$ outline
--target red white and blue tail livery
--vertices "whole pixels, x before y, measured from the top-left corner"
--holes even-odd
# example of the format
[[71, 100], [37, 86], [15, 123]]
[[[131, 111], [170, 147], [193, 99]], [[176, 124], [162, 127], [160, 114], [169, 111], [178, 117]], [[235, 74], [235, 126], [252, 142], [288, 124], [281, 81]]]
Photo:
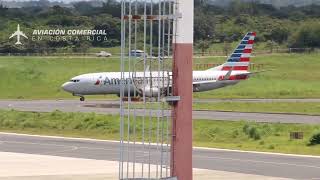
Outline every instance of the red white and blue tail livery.
[[227, 62], [222, 65], [215, 68], [217, 70], [227, 71], [231, 70], [238, 71], [248, 71], [248, 70], [250, 63], [250, 59], [256, 34], [255, 32], [248, 32], [243, 38], [240, 43], [236, 48], [233, 53], [229, 56]]
[[253, 46], [256, 33], [252, 32], [250, 32], [246, 34], [246, 35], [242, 40], [241, 42], [234, 51], [228, 59], [227, 63], [224, 64], [222, 70], [226, 70], [228, 71], [232, 69], [233, 70], [240, 70], [247, 71], [249, 66], [251, 54]]

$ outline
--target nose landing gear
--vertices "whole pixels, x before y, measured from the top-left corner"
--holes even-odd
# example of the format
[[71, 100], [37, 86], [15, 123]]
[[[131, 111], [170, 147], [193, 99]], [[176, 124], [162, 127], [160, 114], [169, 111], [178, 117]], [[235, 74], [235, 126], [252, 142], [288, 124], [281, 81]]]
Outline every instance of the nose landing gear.
[[85, 101], [85, 97], [79, 94], [73, 94], [73, 96], [79, 96], [80, 97], [80, 101]]

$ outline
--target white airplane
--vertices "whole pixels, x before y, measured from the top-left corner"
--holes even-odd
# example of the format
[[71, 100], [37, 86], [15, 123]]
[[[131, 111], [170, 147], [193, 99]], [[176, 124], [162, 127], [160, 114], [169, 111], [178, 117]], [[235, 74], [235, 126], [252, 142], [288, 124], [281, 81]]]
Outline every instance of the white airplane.
[[16, 36], [17, 36], [17, 42], [14, 44], [18, 45], [22, 45], [21, 41], [20, 43], [20, 38], [21, 36], [27, 39], [29, 38], [21, 31], [20, 30], [20, 26], [18, 23], [17, 27], [17, 31], [12, 34], [9, 38], [10, 39]]
[[[106, 72], [85, 74], [74, 77], [68, 82], [67, 82], [62, 85], [62, 89], [73, 94], [75, 96], [79, 96], [81, 101], [85, 100], [84, 95], [116, 94], [120, 96], [121, 81], [124, 86], [125, 96], [131, 96], [134, 94], [147, 97], [157, 97], [159, 93], [164, 94], [166, 93], [166, 89], [171, 88], [171, 80], [170, 78], [172, 73], [164, 72], [159, 73], [155, 71], [151, 72], [146, 69], [146, 72], [135, 72], [137, 73], [124, 72], [121, 77], [121, 72]], [[250, 58], [256, 33], [254, 32], [249, 32], [244, 37], [241, 42], [234, 51], [228, 58], [227, 62], [219, 66], [203, 71], [193, 71], [193, 91], [198, 92], [207, 91], [237, 84], [241, 81], [246, 80], [253, 73], [248, 71], [248, 69], [250, 62]]]

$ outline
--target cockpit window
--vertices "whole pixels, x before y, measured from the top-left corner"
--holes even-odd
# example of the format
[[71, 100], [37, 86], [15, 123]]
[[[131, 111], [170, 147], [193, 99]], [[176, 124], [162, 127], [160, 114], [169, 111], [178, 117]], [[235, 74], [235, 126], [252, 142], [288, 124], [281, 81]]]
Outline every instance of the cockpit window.
[[71, 79], [70, 82], [79, 82], [81, 80], [75, 79]]

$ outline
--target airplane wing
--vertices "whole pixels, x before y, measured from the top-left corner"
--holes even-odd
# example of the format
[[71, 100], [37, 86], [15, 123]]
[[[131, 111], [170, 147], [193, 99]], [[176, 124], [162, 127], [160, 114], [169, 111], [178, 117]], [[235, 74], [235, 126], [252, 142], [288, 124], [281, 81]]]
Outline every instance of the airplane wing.
[[205, 81], [193, 82], [193, 85], [202, 84], [207, 84], [217, 82], [217, 80], [208, 80], [210, 81]]
[[[263, 71], [249, 72], [238, 74], [235, 75], [238, 76], [243, 76], [241, 75], [249, 76], [249, 77], [253, 75], [265, 72], [271, 71], [273, 70], [261, 70]], [[221, 80], [219, 81], [229, 80], [230, 76], [230, 74], [229, 77], [225, 77], [229, 74], [227, 73], [227, 75]]]
[[20, 35], [26, 38], [27, 40], [28, 38], [21, 30]]
[[16, 32], [12, 34], [9, 38], [9, 39], [13, 38], [13, 37], [18, 35], [18, 33]]
[[272, 69], [268, 70], [265, 70], [253, 72], [245, 73], [250, 76], [253, 75], [265, 72], [272, 71], [274, 70]]

